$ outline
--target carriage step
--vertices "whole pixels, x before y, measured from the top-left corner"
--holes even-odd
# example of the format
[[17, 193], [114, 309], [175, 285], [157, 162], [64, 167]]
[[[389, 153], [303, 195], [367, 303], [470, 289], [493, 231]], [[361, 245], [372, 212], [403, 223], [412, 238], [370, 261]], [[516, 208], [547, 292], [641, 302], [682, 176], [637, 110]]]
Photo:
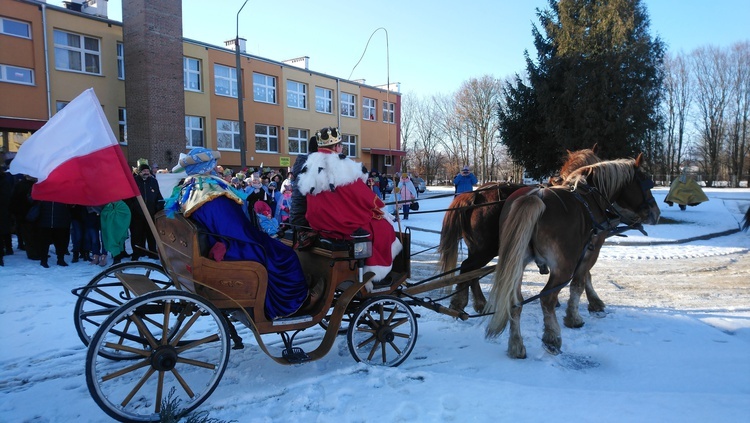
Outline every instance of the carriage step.
[[272, 326], [279, 326], [297, 324], [302, 323], [311, 322], [313, 317], [310, 315], [304, 315], [300, 316], [297, 316], [281, 318], [276, 319], [272, 321]]
[[289, 363], [296, 364], [305, 362], [311, 360], [308, 354], [304, 352], [305, 351], [298, 347], [292, 347], [290, 348], [285, 348], [282, 352], [282, 357], [286, 359]]

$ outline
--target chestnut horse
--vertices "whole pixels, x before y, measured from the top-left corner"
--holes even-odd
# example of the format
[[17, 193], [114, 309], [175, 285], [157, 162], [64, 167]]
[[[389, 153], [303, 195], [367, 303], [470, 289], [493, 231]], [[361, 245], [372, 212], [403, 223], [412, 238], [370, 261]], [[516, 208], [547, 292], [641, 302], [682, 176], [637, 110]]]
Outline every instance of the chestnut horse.
[[[504, 201], [510, 194], [526, 185], [499, 182], [484, 184], [474, 191], [456, 195], [444, 217], [438, 251], [440, 255], [441, 271], [446, 272], [457, 267], [459, 242], [462, 238], [468, 250], [467, 258], [461, 263], [459, 274], [482, 268], [498, 255], [499, 220]], [[477, 278], [457, 285], [450, 303], [450, 308], [462, 312], [468, 303], [468, 291], [470, 287], [473, 297], [474, 311], [481, 312], [487, 303]], [[573, 152], [568, 151], [568, 157], [561, 169], [559, 176], [550, 178], [550, 184], [558, 185], [573, 171], [583, 166], [593, 164], [602, 161], [596, 154], [596, 144], [590, 149], [585, 149]], [[604, 304], [593, 289], [589, 276], [586, 281], [586, 291], [590, 312], [603, 312]], [[541, 271], [544, 275], [546, 268], [540, 267]]]
[[[540, 297], [544, 320], [543, 344], [549, 353], [560, 354], [562, 343], [560, 330], [555, 311], [559, 290], [572, 279], [571, 293], [566, 312], [571, 327], [578, 327], [583, 324], [578, 311], [578, 302], [586, 275], [597, 260], [600, 249], [615, 222], [621, 219], [633, 224], [656, 224], [660, 211], [651, 193], [653, 182], [640, 170], [642, 154], [636, 159], [624, 159], [602, 162], [580, 168], [569, 175], [562, 186], [534, 189], [508, 197], [501, 213], [500, 244], [497, 269], [485, 312], [492, 313], [486, 332], [488, 338], [499, 336], [510, 320], [508, 355], [514, 358], [526, 358], [526, 352], [520, 330], [520, 317], [522, 309], [521, 283], [524, 268], [531, 260], [550, 266], [550, 276]], [[618, 211], [614, 212], [616, 201]]]

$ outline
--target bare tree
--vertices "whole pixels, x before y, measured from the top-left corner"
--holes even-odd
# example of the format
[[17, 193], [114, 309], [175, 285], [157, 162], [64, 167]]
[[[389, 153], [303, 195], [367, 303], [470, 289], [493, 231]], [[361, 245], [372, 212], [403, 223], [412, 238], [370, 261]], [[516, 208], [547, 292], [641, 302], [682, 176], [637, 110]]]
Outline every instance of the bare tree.
[[727, 132], [726, 113], [732, 89], [731, 77], [728, 72], [729, 66], [728, 54], [717, 47], [709, 46], [694, 50], [691, 56], [695, 79], [695, 99], [699, 116], [696, 123], [699, 132], [698, 149], [702, 158], [703, 170], [706, 174], [706, 180], [707, 186], [711, 186], [718, 177], [721, 164], [720, 160], [724, 142]]
[[[402, 162], [401, 165], [403, 169], [409, 168], [411, 159], [412, 147], [416, 115], [418, 114], [419, 100], [416, 94], [410, 92], [402, 96], [401, 103], [401, 149], [407, 153]], [[398, 171], [397, 168], [394, 172]]]
[[498, 143], [499, 125], [497, 112], [502, 92], [502, 83], [492, 76], [486, 75], [479, 78], [473, 78], [463, 83], [456, 95], [456, 112], [459, 118], [466, 126], [474, 157], [469, 157], [474, 165], [475, 173], [481, 182], [485, 182], [493, 178], [492, 173], [497, 160], [497, 153], [496, 148]]
[[735, 187], [739, 186], [739, 182], [743, 175], [745, 161], [747, 160], [749, 147], [748, 142], [748, 127], [750, 116], [750, 42], [745, 41], [732, 46], [729, 53], [729, 62], [728, 71], [731, 77], [732, 91], [732, 96], [730, 100], [728, 116], [729, 120], [728, 139], [727, 151], [731, 185]]
[[413, 154], [413, 161], [410, 169], [419, 173], [428, 183], [432, 183], [445, 161], [445, 157], [440, 148], [443, 135], [443, 127], [442, 123], [443, 117], [441, 111], [436, 103], [433, 99], [421, 99], [416, 102], [415, 110], [414, 129], [415, 134], [412, 152]]
[[690, 74], [686, 58], [682, 53], [676, 56], [668, 55], [665, 59], [665, 68], [664, 91], [662, 107], [662, 114], [664, 121], [665, 149], [664, 147], [666, 170], [666, 183], [670, 182], [674, 176], [679, 174], [684, 150], [685, 127], [691, 100], [691, 93]]

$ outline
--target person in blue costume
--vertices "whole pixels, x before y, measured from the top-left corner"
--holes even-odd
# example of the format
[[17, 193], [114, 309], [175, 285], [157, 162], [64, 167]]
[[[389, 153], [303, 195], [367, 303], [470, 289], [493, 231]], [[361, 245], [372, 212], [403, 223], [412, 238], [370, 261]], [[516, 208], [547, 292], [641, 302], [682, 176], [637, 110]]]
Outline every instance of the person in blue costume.
[[177, 212], [197, 222], [206, 229], [209, 244], [212, 248], [218, 243], [222, 243], [226, 250], [222, 260], [245, 260], [261, 262], [266, 268], [268, 275], [268, 287], [265, 302], [266, 316], [272, 320], [292, 315], [302, 307], [308, 297], [309, 288], [299, 260], [294, 250], [264, 233], [249, 220], [242, 209], [246, 194], [234, 188], [215, 172], [216, 162], [220, 156], [219, 152], [208, 150], [204, 148], [196, 148], [180, 158], [180, 166], [184, 168], [188, 176], [177, 193], [166, 201], [166, 211], [168, 216], [174, 216]]

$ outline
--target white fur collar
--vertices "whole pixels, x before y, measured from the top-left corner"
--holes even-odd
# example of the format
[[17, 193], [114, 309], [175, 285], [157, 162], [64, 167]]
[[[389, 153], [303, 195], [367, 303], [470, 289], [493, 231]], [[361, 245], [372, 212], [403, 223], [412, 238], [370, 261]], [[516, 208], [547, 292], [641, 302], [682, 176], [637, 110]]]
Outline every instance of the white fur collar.
[[321, 192], [333, 190], [331, 188], [352, 184], [358, 179], [365, 182], [367, 178], [367, 172], [363, 165], [344, 156], [331, 153], [316, 152], [309, 155], [299, 175], [297, 175], [297, 183], [300, 193], [304, 195], [315, 195]]

